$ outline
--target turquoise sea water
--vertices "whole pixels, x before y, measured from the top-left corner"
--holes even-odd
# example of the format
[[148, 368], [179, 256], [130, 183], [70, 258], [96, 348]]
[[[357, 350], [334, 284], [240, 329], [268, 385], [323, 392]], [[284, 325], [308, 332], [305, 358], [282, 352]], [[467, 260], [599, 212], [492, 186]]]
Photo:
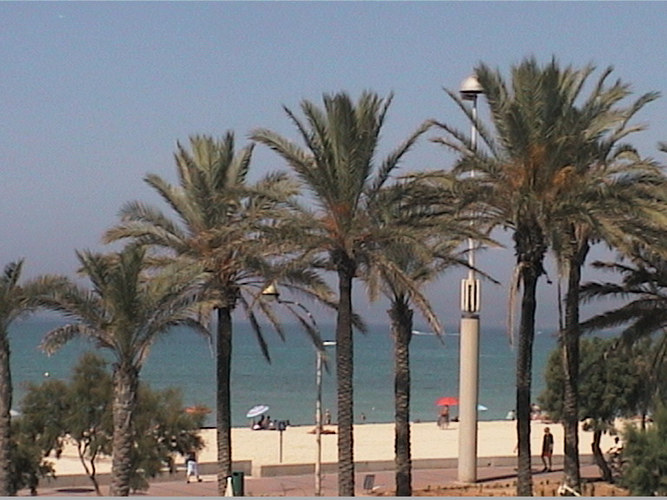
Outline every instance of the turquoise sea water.
[[[316, 351], [298, 327], [286, 328], [287, 338], [284, 343], [271, 331], [266, 331], [272, 361], [269, 365], [262, 356], [254, 336], [247, 324], [236, 322], [234, 328], [232, 379], [232, 417], [234, 426], [247, 426], [246, 411], [256, 404], [268, 404], [270, 418], [289, 421], [294, 425], [314, 423], [316, 388]], [[140, 377], [154, 388], [181, 387], [185, 405], [203, 404], [215, 408], [215, 367], [214, 348], [203, 339], [186, 330], [175, 330], [155, 343]], [[355, 420], [359, 421], [363, 412], [367, 422], [390, 422], [394, 421], [393, 404], [393, 347], [388, 325], [371, 325], [367, 334], [355, 334], [355, 375], [354, 390]], [[411, 420], [435, 421], [438, 412], [433, 403], [439, 396], [458, 396], [458, 367], [459, 337], [455, 332], [444, 336], [444, 345], [433, 335], [414, 335], [411, 344]], [[77, 339], [49, 358], [38, 347], [45, 332], [57, 325], [57, 321], [32, 319], [14, 325], [10, 331], [12, 376], [14, 388], [14, 408], [18, 410], [27, 382], [39, 383], [46, 377], [67, 379], [80, 354], [87, 350], [94, 350], [93, 344]], [[480, 413], [480, 420], [502, 419], [515, 405], [515, 354], [502, 327], [494, 327], [482, 325], [480, 352], [480, 391], [479, 402], [489, 409]], [[555, 335], [545, 330], [536, 335], [533, 366], [533, 400], [543, 388], [543, 371], [548, 354], [556, 345]], [[331, 356], [330, 371], [323, 374], [323, 409], [330, 409], [335, 421], [336, 404], [334, 348], [328, 347]], [[334, 325], [320, 325], [324, 338], [334, 339]], [[212, 413], [207, 424], [214, 425], [214, 418]]]

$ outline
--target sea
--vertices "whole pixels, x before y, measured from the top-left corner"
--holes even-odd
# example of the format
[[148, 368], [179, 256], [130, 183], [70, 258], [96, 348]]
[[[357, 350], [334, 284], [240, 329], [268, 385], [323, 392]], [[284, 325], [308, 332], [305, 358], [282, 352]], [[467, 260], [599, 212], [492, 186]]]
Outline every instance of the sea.
[[[271, 419], [289, 421], [291, 425], [309, 425], [314, 423], [316, 398], [316, 351], [311, 342], [297, 325], [285, 325], [286, 337], [284, 341], [268, 327], [263, 330], [268, 342], [271, 362], [265, 361], [250, 325], [238, 321], [234, 323], [231, 385], [232, 391], [232, 426], [249, 426], [248, 411], [256, 405], [268, 405]], [[140, 374], [141, 380], [155, 389], [180, 388], [185, 406], [202, 405], [215, 410], [215, 346], [190, 330], [179, 328], [169, 332], [155, 342]], [[411, 421], [436, 421], [438, 412], [435, 401], [442, 396], [458, 396], [459, 362], [459, 336], [455, 325], [442, 338], [416, 326], [410, 348], [411, 386]], [[374, 324], [366, 334], [354, 332], [354, 413], [356, 422], [379, 423], [393, 422], [393, 344], [389, 324]], [[28, 383], [39, 384], [47, 378], [67, 380], [81, 353], [97, 349], [85, 339], [75, 339], [49, 357], [38, 348], [44, 334], [62, 323], [59, 319], [30, 318], [13, 324], [10, 328], [11, 366], [14, 392], [13, 409], [18, 411]], [[480, 342], [480, 378], [479, 403], [486, 409], [478, 411], [480, 420], [503, 420], [515, 406], [515, 365], [516, 349], [510, 342], [505, 327], [482, 324]], [[537, 331], [534, 347], [532, 392], [535, 400], [544, 387], [544, 371], [548, 355], [557, 345], [555, 331]], [[322, 412], [328, 408], [336, 421], [335, 347], [327, 347], [328, 362], [322, 376]], [[333, 340], [335, 329], [333, 324], [319, 325], [324, 339]], [[207, 415], [207, 426], [215, 425], [215, 411]], [[452, 406], [451, 412], [454, 417], [458, 409]]]

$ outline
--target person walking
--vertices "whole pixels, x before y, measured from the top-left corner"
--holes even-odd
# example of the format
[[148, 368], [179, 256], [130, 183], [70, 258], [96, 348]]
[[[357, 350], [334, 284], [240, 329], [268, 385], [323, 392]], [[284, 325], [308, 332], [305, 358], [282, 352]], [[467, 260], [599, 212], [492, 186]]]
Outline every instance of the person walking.
[[198, 468], [197, 460], [196, 459], [196, 455], [194, 451], [190, 451], [187, 455], [186, 460], [186, 483], [190, 483], [190, 478], [194, 477], [198, 482], [202, 481], [199, 475]]
[[542, 449], [541, 458], [543, 462], [544, 466], [542, 472], [551, 471], [552, 469], [552, 463], [553, 447], [554, 441], [553, 436], [550, 432], [550, 427], [545, 427], [544, 432], [542, 443]]

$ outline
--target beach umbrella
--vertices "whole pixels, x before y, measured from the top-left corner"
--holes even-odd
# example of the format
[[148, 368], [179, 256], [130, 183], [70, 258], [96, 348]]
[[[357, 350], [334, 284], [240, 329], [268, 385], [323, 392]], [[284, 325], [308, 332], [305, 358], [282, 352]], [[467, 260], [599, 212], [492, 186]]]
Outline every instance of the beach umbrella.
[[253, 418], [258, 416], [261, 415], [269, 410], [269, 406], [265, 405], [256, 405], [250, 409], [246, 415], [247, 418]]
[[454, 406], [458, 405], [458, 398], [454, 397], [441, 397], [436, 400], [435, 405], [438, 406]]

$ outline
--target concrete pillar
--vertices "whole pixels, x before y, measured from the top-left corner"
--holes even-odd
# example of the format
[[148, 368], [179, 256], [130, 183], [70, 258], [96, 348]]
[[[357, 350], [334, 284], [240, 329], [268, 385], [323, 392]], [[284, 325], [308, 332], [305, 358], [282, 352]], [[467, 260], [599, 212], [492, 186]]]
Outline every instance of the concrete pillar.
[[477, 417], [479, 374], [479, 352], [480, 324], [478, 314], [464, 313], [461, 319], [460, 338], [460, 365], [459, 388], [459, 443], [458, 466], [458, 480], [467, 483], [477, 482]]

